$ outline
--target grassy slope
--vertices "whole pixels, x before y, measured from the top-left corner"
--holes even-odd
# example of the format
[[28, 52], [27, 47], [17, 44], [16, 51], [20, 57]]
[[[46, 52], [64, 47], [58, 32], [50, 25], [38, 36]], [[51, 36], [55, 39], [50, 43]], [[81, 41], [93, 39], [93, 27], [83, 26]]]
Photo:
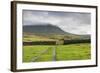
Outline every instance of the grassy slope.
[[54, 39], [51, 39], [47, 37], [40, 36], [34, 35], [27, 35], [29, 36], [24, 36], [23, 41], [54, 41]]
[[71, 35], [53, 35], [55, 34], [49, 35], [38, 35], [30, 34], [26, 34], [24, 33], [23, 41], [25, 42], [28, 41], [55, 41], [61, 39], [75, 39], [79, 38], [79, 36]]
[[[90, 59], [90, 55], [91, 57], [90, 52], [90, 44], [88, 43], [80, 43], [82, 44], [77, 44], [63, 45], [58, 45], [56, 48], [56, 54], [57, 52], [56, 57], [58, 61], [63, 60], [79, 60], [86, 59]], [[52, 56], [53, 58], [52, 53], [53, 47], [55, 47], [53, 44], [52, 46], [46, 45], [38, 45], [36, 46], [24, 46], [23, 51], [23, 61], [26, 62], [32, 62], [32, 58], [33, 59], [37, 56], [44, 50], [49, 49], [47, 48], [51, 49], [49, 50], [45, 53], [40, 56], [41, 57], [37, 59], [36, 62], [47, 61], [52, 61]]]

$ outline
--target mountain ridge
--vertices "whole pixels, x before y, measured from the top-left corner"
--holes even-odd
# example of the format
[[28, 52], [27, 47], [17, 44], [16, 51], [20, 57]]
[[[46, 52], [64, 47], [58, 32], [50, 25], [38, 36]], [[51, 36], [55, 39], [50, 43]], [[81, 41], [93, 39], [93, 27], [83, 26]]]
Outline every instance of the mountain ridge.
[[78, 36], [80, 40], [81, 39], [90, 39], [90, 35], [80, 35], [69, 33], [64, 31], [59, 27], [55, 25], [50, 24], [46, 24], [42, 25], [44, 24], [40, 25], [42, 24], [39, 24], [35, 25], [24, 25], [23, 28], [23, 32], [28, 33], [32, 33], [36, 35], [45, 35], [49, 36], [54, 35], [61, 35], [73, 37]]
[[64, 31], [60, 28], [57, 26], [49, 24], [45, 25], [41, 25], [37, 24], [39, 25], [24, 25], [23, 28], [23, 32], [27, 32], [34, 33], [38, 34], [36, 33], [43, 34], [64, 34], [62, 35], [67, 34], [71, 34]]

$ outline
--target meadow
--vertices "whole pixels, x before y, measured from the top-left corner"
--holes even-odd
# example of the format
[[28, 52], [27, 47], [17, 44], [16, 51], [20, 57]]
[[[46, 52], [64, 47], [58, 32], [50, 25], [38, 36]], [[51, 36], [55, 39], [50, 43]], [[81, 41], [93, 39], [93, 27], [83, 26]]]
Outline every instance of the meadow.
[[91, 57], [91, 50], [90, 43], [76, 43], [78, 44], [74, 44], [62, 45], [37, 45], [23, 46], [23, 62], [38, 62], [53, 61], [62, 61], [67, 60], [65, 61], [70, 60], [84, 60], [92, 58]]

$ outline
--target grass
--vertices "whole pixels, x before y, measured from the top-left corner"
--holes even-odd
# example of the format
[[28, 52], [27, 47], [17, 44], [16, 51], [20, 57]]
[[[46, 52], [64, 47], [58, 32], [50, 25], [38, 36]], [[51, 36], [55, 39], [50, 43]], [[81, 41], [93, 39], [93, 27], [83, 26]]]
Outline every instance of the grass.
[[[39, 56], [41, 52], [46, 50], [50, 47], [52, 46], [43, 46], [37, 45], [39, 46], [24, 46], [23, 49], [23, 57], [24, 55], [23, 60], [25, 62], [31, 62], [35, 57]], [[52, 57], [52, 53], [50, 48], [48, 51], [48, 52], [45, 53], [40, 56], [42, 57], [36, 60], [37, 61], [47, 61], [51, 59]]]
[[31, 41], [55, 41], [61, 39], [76, 39], [80, 37], [78, 36], [72, 35], [74, 36], [70, 35], [56, 35], [58, 34], [54, 35], [55, 34], [49, 35], [41, 35], [29, 34], [25, 34], [24, 32], [23, 40], [24, 42]]
[[[61, 45], [56, 46], [52, 45], [40, 45], [28, 46], [24, 46], [23, 49], [23, 62], [39, 62], [50, 61], [54, 60], [52, 59], [53, 57], [53, 53], [52, 55], [53, 51], [53, 48], [56, 47], [56, 61], [71, 60], [81, 60], [90, 59], [91, 57], [91, 56], [90, 52], [91, 54], [90, 50], [91, 51], [90, 47], [90, 43], [83, 43], [79, 44], [75, 44]], [[34, 59], [36, 60], [33, 60]]]
[[83, 43], [85, 44], [76, 44], [66, 45], [62, 45], [58, 46], [57, 51], [58, 55], [57, 53], [57, 60], [79, 60], [86, 59], [90, 59], [90, 44], [89, 44]]
[[23, 40], [24, 42], [29, 41], [54, 41], [54, 39], [49, 39], [51, 38], [41, 36], [31, 35], [30, 36], [28, 35], [29, 36], [24, 36]]

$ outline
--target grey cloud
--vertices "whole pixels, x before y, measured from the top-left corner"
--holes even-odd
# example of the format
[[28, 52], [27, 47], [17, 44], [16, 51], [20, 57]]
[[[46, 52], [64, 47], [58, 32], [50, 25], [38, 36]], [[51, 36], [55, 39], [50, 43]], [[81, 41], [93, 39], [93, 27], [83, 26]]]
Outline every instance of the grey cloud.
[[63, 30], [67, 32], [78, 34], [90, 34], [91, 15], [90, 13], [86, 13], [72, 12], [63, 12], [49, 11], [44, 11], [30, 10], [23, 10], [23, 25], [35, 25], [39, 23], [41, 23], [42, 26], [42, 23], [52, 23], [50, 24], [55, 25], [59, 27]]

